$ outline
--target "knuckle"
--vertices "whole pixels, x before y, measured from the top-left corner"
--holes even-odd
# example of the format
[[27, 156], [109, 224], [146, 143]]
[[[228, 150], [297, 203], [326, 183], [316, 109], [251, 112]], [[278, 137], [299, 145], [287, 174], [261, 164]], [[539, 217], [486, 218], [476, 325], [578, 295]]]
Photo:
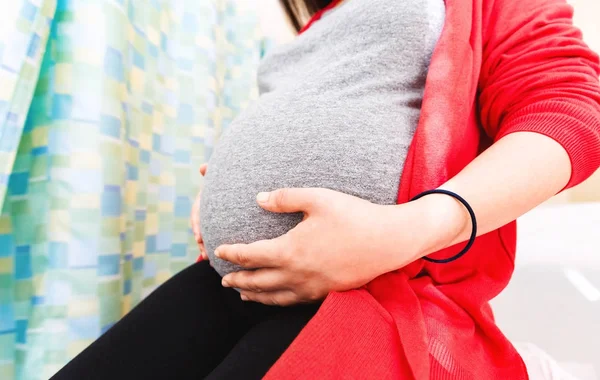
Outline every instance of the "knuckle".
[[256, 298], [252, 293], [248, 292], [241, 292], [241, 295], [244, 296], [246, 301], [251, 301], [256, 302]]
[[299, 303], [300, 302], [300, 298], [297, 293], [294, 292], [289, 294], [285, 298], [282, 303], [282, 306], [291, 306]]
[[233, 272], [228, 275], [227, 282], [229, 285], [235, 287], [239, 286], [239, 279], [238, 274], [237, 272]]
[[282, 305], [281, 305], [280, 301], [277, 296], [271, 295], [273, 296], [269, 296], [269, 302], [271, 305], [278, 306], [284, 306]]
[[293, 282], [294, 285], [296, 289], [305, 289], [309, 288], [311, 284], [311, 280], [306, 276], [294, 276], [296, 277]]
[[293, 243], [292, 245], [287, 236], [288, 235], [283, 235], [280, 240], [280, 249], [276, 250], [277, 260], [283, 265], [288, 266], [294, 263], [295, 256], [297, 257], [296, 253], [297, 249]]
[[240, 266], [245, 266], [249, 265], [249, 260], [247, 255], [242, 252], [243, 251], [238, 250], [235, 254], [236, 260]]
[[247, 277], [244, 288], [245, 287], [248, 290], [255, 293], [259, 293], [262, 291], [256, 282], [256, 280], [251, 278], [249, 278]]
[[278, 263], [283, 266], [288, 266], [292, 263], [293, 255], [290, 249], [284, 247], [284, 248], [280, 249], [276, 251], [276, 257], [275, 257]]
[[318, 301], [322, 298], [320, 293], [318, 289], [317, 289], [313, 286], [308, 286], [304, 294], [304, 299], [309, 302], [314, 302]]
[[320, 296], [317, 292], [313, 291], [310, 291], [308, 297], [307, 297], [309, 301], [314, 302], [318, 301], [321, 297]]
[[280, 206], [284, 204], [285, 204], [285, 199], [286, 201], [288, 195], [289, 189], [283, 188], [285, 189], [280, 189], [275, 192], [274, 201], [275, 205]]
[[290, 300], [283, 300], [285, 301], [280, 301], [280, 302], [277, 306], [285, 307], [292, 306], [294, 303]]

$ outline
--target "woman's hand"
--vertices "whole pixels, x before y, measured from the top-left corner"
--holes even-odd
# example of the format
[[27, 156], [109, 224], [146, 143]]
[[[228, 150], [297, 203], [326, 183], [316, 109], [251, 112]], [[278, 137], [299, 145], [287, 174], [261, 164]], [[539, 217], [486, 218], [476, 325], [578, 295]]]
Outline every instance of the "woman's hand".
[[[433, 200], [451, 203], [444, 205], [449, 210], [463, 212], [455, 200], [432, 197], [426, 202], [416, 201], [405, 205], [381, 206], [352, 196], [326, 189], [306, 188], [302, 189], [283, 189], [257, 195], [257, 200], [260, 206], [266, 210], [279, 213], [304, 212], [305, 216], [301, 223], [284, 235], [274, 239], [247, 244], [222, 245], [216, 249], [216, 256], [255, 271], [240, 271], [223, 277], [223, 286], [241, 289], [241, 298], [266, 304], [287, 305], [323, 299], [330, 291], [344, 291], [361, 287], [380, 275], [402, 267], [422, 256], [433, 244], [427, 233], [434, 224], [430, 223], [430, 215], [439, 216], [434, 212], [428, 212], [422, 207]], [[451, 234], [453, 229], [444, 226]]]
[[[201, 196], [201, 191], [199, 191], [192, 206], [190, 218], [191, 222], [192, 230], [200, 252], [200, 256], [201, 256], [203, 260], [208, 260], [208, 258], [204, 244], [201, 231], [200, 222], [200, 212], [199, 212]], [[206, 173], [207, 168], [207, 164], [202, 164], [199, 170], [201, 175], [204, 176]]]

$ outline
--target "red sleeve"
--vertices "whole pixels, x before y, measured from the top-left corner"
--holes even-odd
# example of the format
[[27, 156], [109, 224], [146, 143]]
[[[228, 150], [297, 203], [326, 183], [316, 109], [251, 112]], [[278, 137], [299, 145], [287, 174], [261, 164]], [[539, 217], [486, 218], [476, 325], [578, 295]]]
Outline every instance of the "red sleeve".
[[572, 23], [573, 9], [563, 0], [495, 0], [488, 11], [487, 26], [484, 30], [483, 43], [482, 69], [479, 86], [480, 118], [486, 133], [495, 140], [514, 132], [523, 131], [537, 132], [553, 138], [565, 148], [571, 160], [572, 175], [567, 187], [575, 186], [590, 176], [600, 165], [600, 65], [597, 56], [583, 43], [581, 33]]

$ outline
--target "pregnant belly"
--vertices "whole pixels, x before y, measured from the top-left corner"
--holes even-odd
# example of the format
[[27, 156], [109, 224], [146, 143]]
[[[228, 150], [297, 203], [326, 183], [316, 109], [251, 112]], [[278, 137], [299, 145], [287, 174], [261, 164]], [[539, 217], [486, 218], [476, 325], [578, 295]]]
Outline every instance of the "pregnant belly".
[[[363, 109], [359, 112], [346, 109], [342, 112], [315, 109], [310, 113], [280, 111], [286, 107], [270, 107], [278, 112], [266, 112], [264, 106], [259, 103], [231, 124], [229, 129], [222, 137], [209, 163], [200, 207], [202, 232], [209, 259], [219, 274], [224, 275], [241, 268], [214, 257], [214, 249], [223, 244], [250, 243], [264, 239], [270, 239], [284, 234], [302, 220], [302, 214], [275, 214], [262, 210], [255, 202], [256, 193], [287, 187], [322, 187], [346, 193], [380, 204], [395, 204], [400, 176], [413, 129], [396, 125], [398, 118], [384, 118], [371, 115]], [[417, 113], [414, 117], [416, 126]]]

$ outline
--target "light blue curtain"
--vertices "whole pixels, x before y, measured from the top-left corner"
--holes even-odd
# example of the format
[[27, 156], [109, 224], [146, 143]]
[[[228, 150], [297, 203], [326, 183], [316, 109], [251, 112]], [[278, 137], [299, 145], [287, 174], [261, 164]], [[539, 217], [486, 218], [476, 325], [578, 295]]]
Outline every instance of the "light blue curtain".
[[0, 260], [0, 379], [47, 379], [161, 283], [194, 260], [197, 252], [190, 235], [188, 217], [193, 196], [199, 188], [198, 166], [208, 158], [220, 133], [237, 113], [256, 96], [255, 70], [264, 48], [252, 0], [10, 0], [0, 5]]

